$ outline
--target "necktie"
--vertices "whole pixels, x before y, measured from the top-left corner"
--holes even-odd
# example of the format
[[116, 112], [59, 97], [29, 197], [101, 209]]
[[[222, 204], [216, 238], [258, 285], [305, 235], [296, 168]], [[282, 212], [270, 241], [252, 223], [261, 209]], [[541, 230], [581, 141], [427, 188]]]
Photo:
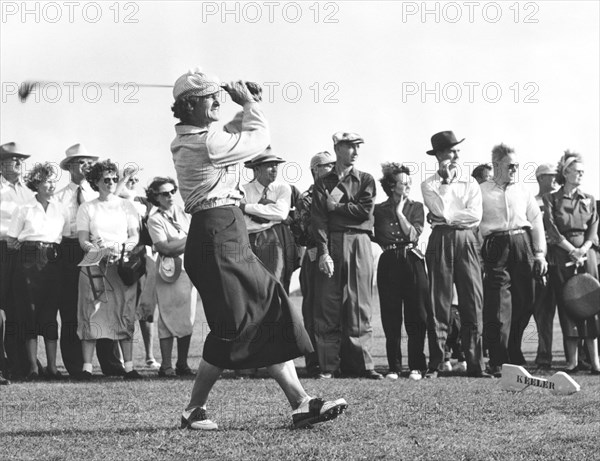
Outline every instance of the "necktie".
[[84, 200], [83, 199], [82, 187], [79, 185], [77, 188], [76, 198], [78, 206], [82, 204]]
[[267, 195], [268, 189], [269, 188], [265, 187], [262, 194], [261, 200], [264, 199], [266, 200], [267, 199]]

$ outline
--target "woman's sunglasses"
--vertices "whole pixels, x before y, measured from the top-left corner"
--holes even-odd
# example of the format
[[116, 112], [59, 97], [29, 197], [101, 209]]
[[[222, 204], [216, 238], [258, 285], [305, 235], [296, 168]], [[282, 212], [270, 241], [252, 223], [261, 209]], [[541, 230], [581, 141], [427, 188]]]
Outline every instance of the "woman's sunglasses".
[[170, 196], [174, 196], [177, 192], [177, 188], [171, 189], [173, 190], [163, 192], [159, 192], [158, 195], [164, 197], [164, 198], [168, 198]]
[[103, 180], [104, 184], [109, 185], [112, 183], [116, 184], [119, 182], [119, 178], [117, 177], [109, 177], [107, 178], [103, 178]]

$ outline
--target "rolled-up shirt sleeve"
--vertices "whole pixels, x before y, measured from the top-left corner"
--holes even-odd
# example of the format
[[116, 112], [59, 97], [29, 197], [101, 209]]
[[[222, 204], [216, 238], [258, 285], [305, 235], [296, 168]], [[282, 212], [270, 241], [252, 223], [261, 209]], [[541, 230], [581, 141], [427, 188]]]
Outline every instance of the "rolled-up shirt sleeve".
[[270, 134], [267, 121], [259, 105], [253, 101], [244, 105], [242, 112], [226, 125], [224, 130], [209, 131], [206, 141], [208, 156], [211, 162], [216, 165], [225, 166], [245, 160], [259, 154], [265, 150], [270, 143]]

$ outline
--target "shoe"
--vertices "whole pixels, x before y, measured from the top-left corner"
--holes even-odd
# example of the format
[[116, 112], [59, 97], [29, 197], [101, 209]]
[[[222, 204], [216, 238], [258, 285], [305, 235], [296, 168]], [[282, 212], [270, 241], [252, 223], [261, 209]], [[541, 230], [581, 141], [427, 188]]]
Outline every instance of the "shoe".
[[379, 373], [374, 370], [366, 370], [362, 373], [361, 377], [368, 379], [377, 380], [381, 380], [384, 378], [382, 374]]
[[486, 378], [501, 377], [501, 373], [498, 373], [498, 376], [494, 375], [496, 374], [491, 374], [485, 371], [478, 370], [473, 372], [471, 371], [466, 371], [466, 375], [467, 377], [478, 378]]
[[439, 371], [435, 370], [428, 369], [423, 377], [426, 379], [434, 379], [438, 378], [438, 372]]
[[124, 380], [142, 380], [145, 378], [136, 370], [130, 370], [132, 371], [126, 373], [124, 376]]
[[333, 377], [333, 373], [327, 372], [321, 372], [315, 377], [318, 379], [332, 379]]
[[154, 359], [150, 359], [146, 360], [146, 365], [151, 368], [154, 369], [159, 369], [161, 366], [162, 365], [158, 362], [153, 358]]
[[488, 370], [485, 371], [487, 372], [481, 372], [490, 375], [496, 378], [501, 378], [502, 374], [502, 367], [500, 366], [490, 366]]
[[187, 366], [183, 367], [176, 366], [175, 372], [177, 376], [194, 376], [195, 374], [190, 368], [190, 367], [186, 365]]
[[92, 373], [87, 371], [81, 371], [80, 373], [76, 375], [76, 379], [79, 381], [91, 381], [92, 379]]
[[466, 361], [458, 361], [453, 367], [452, 365], [452, 370], [453, 372], [462, 373], [466, 373], [467, 371], [467, 365]]
[[105, 371], [103, 369], [103, 374], [106, 376], [125, 376], [126, 372], [124, 368], [122, 367], [113, 367]]
[[588, 362], [584, 360], [579, 360], [577, 366], [578, 370], [585, 371], [591, 370], [592, 368], [591, 364]]
[[334, 401], [325, 401], [319, 398], [313, 398], [292, 412], [293, 427], [298, 428], [302, 428], [312, 426], [312, 425], [334, 419], [345, 411], [348, 406], [347, 402], [343, 399], [338, 399]]
[[395, 372], [389, 371], [385, 376], [386, 379], [393, 380], [397, 380], [399, 376], [397, 372]]
[[409, 380], [412, 380], [417, 381], [422, 379], [422, 372], [419, 370], [411, 370], [409, 376], [408, 375]]
[[206, 412], [207, 411], [203, 408], [196, 407], [186, 418], [185, 414], [182, 414], [181, 419], [180, 429], [199, 430], [217, 430], [218, 428], [217, 424], [207, 418]]
[[171, 367], [164, 369], [161, 366], [158, 371], [158, 377], [168, 378], [177, 376], [176, 371]]
[[577, 366], [576, 366], [572, 368], [566, 368], [561, 371], [563, 371], [568, 374], [576, 374], [580, 371], [582, 370], [578, 364]]
[[0, 372], [0, 385], [9, 385], [10, 383], [10, 381], [3, 376], [2, 372]]
[[31, 372], [25, 376], [24, 380], [30, 382], [34, 381], [38, 381], [40, 380], [40, 376], [38, 372]]
[[600, 375], [600, 370], [598, 370], [593, 368], [590, 370], [590, 374], [593, 375]]
[[59, 381], [64, 379], [64, 377], [60, 371], [52, 372], [46, 368], [45, 371], [44, 375], [45, 379], [49, 380], [50, 381]]
[[438, 371], [443, 372], [451, 372], [452, 370], [452, 365], [450, 361], [444, 361], [444, 362], [440, 364], [439, 369]]

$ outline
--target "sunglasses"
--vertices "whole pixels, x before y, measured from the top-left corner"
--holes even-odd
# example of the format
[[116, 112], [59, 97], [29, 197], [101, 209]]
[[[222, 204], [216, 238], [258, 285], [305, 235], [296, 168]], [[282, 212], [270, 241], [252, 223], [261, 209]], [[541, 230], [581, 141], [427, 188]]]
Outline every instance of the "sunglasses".
[[103, 178], [103, 180], [104, 184], [109, 185], [112, 183], [116, 184], [119, 182], [119, 178], [117, 177], [109, 177], [107, 178]]
[[510, 170], [517, 170], [519, 167], [519, 163], [510, 163], [512, 164], [508, 164], [507, 167]]
[[169, 191], [159, 192], [158, 195], [164, 197], [164, 198], [168, 198], [170, 196], [174, 196], [177, 192], [177, 188], [175, 188]]

